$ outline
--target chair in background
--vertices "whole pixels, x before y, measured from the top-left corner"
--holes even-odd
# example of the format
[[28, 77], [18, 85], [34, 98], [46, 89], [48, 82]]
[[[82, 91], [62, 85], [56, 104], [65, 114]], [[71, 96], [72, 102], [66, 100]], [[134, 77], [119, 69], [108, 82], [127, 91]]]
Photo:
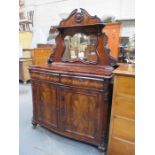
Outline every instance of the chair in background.
[[28, 14], [25, 16], [24, 12], [20, 12], [19, 15], [20, 20], [19, 23], [19, 30], [22, 31], [31, 31], [33, 26], [33, 21], [34, 11], [30, 11], [26, 13]]

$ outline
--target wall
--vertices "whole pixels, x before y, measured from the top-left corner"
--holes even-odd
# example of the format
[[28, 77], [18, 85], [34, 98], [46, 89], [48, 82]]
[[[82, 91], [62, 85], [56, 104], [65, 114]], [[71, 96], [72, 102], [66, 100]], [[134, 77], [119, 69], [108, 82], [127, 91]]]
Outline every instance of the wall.
[[121, 34], [120, 35], [124, 37], [129, 37], [127, 36], [132, 37], [134, 34], [135, 36], [135, 21], [133, 20], [123, 20], [125, 21], [120, 21], [122, 22], [121, 29]]
[[[134, 17], [134, 0], [89, 0], [89, 2], [85, 0], [25, 0], [25, 2], [26, 10], [30, 10], [33, 9], [35, 13], [34, 14], [34, 23], [33, 36], [33, 40], [32, 47], [35, 47], [36, 43], [46, 43], [49, 31], [51, 25], [58, 25], [62, 18], [62, 17], [66, 17], [70, 12], [76, 8], [83, 8], [87, 10], [91, 15], [96, 15], [101, 18], [102, 18], [103, 15], [111, 15], [116, 17], [116, 19], [133, 19]], [[121, 36], [128, 36], [134, 33], [134, 21], [130, 21], [132, 22], [123, 22], [121, 32]]]

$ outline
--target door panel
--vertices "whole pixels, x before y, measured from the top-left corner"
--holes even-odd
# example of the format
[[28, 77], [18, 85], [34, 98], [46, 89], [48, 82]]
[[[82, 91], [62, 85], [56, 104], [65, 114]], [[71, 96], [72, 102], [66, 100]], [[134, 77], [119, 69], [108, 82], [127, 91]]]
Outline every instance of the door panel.
[[35, 88], [39, 90], [37, 91], [33, 91], [35, 92], [33, 93], [38, 92], [35, 96], [37, 96], [37, 113], [37, 117], [38, 121], [46, 125], [47, 126], [56, 128], [57, 126], [57, 108], [56, 91], [56, 87], [53, 85], [52, 84], [39, 82], [40, 83], [35, 83]]
[[[74, 134], [79, 136], [83, 136], [87, 138], [95, 139], [97, 134], [101, 134], [99, 130], [101, 130], [100, 125], [102, 125], [102, 122], [100, 122], [101, 110], [103, 108], [99, 108], [99, 99], [101, 99], [99, 93], [89, 92], [85, 92], [81, 90], [79, 91], [75, 89], [61, 89], [61, 114], [63, 122], [64, 129], [62, 129], [66, 132]], [[63, 110], [64, 108], [64, 112]]]

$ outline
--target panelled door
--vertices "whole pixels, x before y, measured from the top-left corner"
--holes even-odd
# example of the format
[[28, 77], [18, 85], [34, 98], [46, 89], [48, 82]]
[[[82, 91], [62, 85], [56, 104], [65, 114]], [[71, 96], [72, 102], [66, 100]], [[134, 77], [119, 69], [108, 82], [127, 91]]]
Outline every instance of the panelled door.
[[86, 91], [79, 89], [74, 88], [74, 89], [62, 87], [60, 90], [60, 113], [62, 126], [62, 130], [69, 135], [78, 139], [86, 140], [88, 139], [95, 143], [97, 142], [101, 143], [102, 140], [101, 137], [102, 132], [101, 132], [103, 128], [102, 127], [103, 123], [101, 122], [103, 114], [103, 109], [101, 105], [104, 103], [101, 103], [102, 98], [101, 94], [94, 91]]
[[40, 123], [46, 126], [46, 127], [53, 128], [57, 128], [58, 123], [57, 119], [58, 119], [57, 97], [57, 90], [55, 86], [56, 85], [51, 84], [47, 82], [33, 82], [33, 96], [36, 98], [33, 98], [34, 102], [35, 112], [34, 111], [36, 119]]

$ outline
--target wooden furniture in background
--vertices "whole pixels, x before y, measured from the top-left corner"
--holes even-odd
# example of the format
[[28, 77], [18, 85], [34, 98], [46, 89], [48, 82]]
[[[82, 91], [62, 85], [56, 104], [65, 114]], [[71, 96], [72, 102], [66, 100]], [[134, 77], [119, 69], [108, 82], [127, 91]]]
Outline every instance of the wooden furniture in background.
[[[33, 119], [32, 123], [34, 127], [38, 124], [51, 130], [61, 135], [66, 136], [70, 138], [89, 143], [97, 146], [101, 149], [106, 150], [108, 129], [109, 125], [110, 100], [110, 82], [112, 77], [112, 73], [113, 67], [111, 67], [111, 59], [106, 47], [107, 40], [107, 36], [102, 32], [104, 25], [97, 16], [90, 16], [83, 8], [79, 13], [78, 9], [74, 9], [66, 20], [62, 20], [57, 28], [59, 33], [56, 39], [56, 46], [55, 50], [51, 55], [48, 64], [42, 65], [33, 65], [29, 68], [31, 76], [31, 80], [33, 97]], [[81, 34], [94, 36], [99, 41], [92, 47], [96, 47], [93, 51], [97, 56], [97, 60], [95, 63], [91, 61], [81, 59], [77, 59], [73, 60], [68, 59], [64, 61], [63, 56], [65, 52], [65, 43], [64, 38], [69, 36], [72, 37], [76, 35], [81, 36]], [[85, 38], [76, 38], [80, 41]], [[43, 53], [45, 50], [43, 48]], [[81, 41], [80, 45], [82, 46]]]
[[113, 99], [111, 116], [110, 129], [109, 139], [108, 150], [108, 155], [134, 155], [135, 153], [135, 74], [133, 65], [129, 64], [130, 65], [124, 64], [119, 67], [115, 70], [113, 71], [114, 75], [115, 73], [114, 80]]
[[55, 45], [53, 44], [37, 44], [37, 48], [51, 48], [52, 51], [55, 47]]
[[29, 66], [32, 65], [32, 59], [28, 58], [20, 58], [19, 61], [19, 80], [20, 80], [25, 83], [29, 80], [30, 80], [30, 75], [28, 69]]
[[19, 80], [24, 82], [25, 84], [29, 79], [30, 81], [30, 74], [28, 70], [28, 68], [31, 64], [32, 66], [32, 61], [33, 49], [23, 49], [22, 54], [22, 56], [19, 60]]
[[23, 49], [27, 49], [30, 48], [32, 40], [32, 32], [30, 31], [19, 31], [19, 41], [22, 46]]
[[120, 37], [120, 29], [121, 23], [117, 23], [119, 22], [115, 23], [106, 23], [106, 25], [104, 29], [103, 28], [103, 32], [105, 32], [108, 37], [108, 49], [109, 47], [111, 51], [110, 52], [110, 53], [114, 58], [118, 60], [119, 53]]
[[33, 65], [42, 65], [47, 63], [48, 59], [52, 52], [53, 52], [51, 48], [35, 48], [33, 54], [32, 58], [33, 60]]
[[34, 49], [32, 49], [26, 48], [28, 49], [23, 49], [22, 56], [22, 58], [28, 58], [32, 59], [32, 57]]

